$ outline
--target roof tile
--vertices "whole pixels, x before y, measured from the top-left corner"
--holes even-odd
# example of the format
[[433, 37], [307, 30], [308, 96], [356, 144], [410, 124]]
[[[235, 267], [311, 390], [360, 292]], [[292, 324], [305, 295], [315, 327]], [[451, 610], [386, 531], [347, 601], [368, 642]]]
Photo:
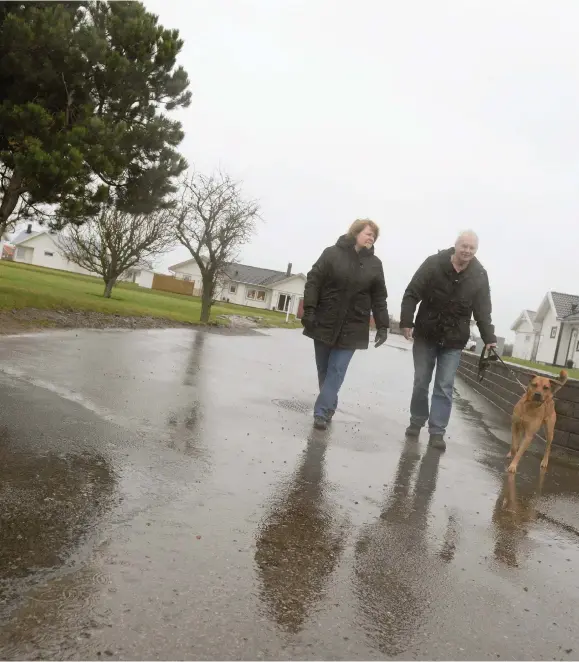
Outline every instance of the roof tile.
[[225, 268], [226, 275], [233, 281], [248, 284], [265, 286], [269, 286], [277, 282], [284, 280], [287, 276], [286, 272], [277, 271], [234, 263], [232, 263]]
[[579, 295], [573, 295], [557, 292], [551, 292], [556, 311], [557, 318], [565, 318], [578, 312], [579, 312]]

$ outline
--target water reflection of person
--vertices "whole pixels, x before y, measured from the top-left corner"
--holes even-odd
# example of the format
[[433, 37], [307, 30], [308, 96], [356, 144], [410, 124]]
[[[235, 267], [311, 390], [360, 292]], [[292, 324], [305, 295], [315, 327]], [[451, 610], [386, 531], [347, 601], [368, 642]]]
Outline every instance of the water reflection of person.
[[[429, 509], [436, 486], [441, 452], [429, 446], [422, 459], [415, 440], [407, 440], [399, 460], [394, 484], [387, 497], [379, 519], [364, 529], [356, 544], [354, 584], [360, 607], [359, 612], [363, 626], [382, 654], [389, 656], [401, 655], [407, 650], [414, 636], [424, 621], [430, 605], [437, 601], [440, 581], [444, 566], [454, 558], [457, 532], [455, 521], [450, 516], [441, 549], [437, 552], [431, 549], [428, 528]], [[411, 482], [418, 468], [418, 474], [411, 492]]]
[[328, 486], [324, 477], [325, 440], [311, 436], [298, 466], [288, 484], [283, 485], [279, 493], [274, 498], [268, 514], [259, 530], [255, 558], [261, 583], [260, 595], [269, 616], [282, 628], [291, 633], [299, 632], [312, 610], [322, 597], [329, 578], [336, 567], [343, 549], [344, 539], [343, 524], [338, 519], [335, 507], [327, 497]]
[[536, 509], [535, 504], [542, 492], [544, 477], [544, 472], [541, 473], [537, 490], [532, 484], [526, 483], [519, 489], [517, 488], [516, 475], [507, 473], [502, 484], [502, 488], [495, 505], [492, 518], [495, 534], [495, 545], [494, 554], [496, 559], [511, 567], [517, 567], [521, 544], [528, 535], [528, 525], [536, 518]]

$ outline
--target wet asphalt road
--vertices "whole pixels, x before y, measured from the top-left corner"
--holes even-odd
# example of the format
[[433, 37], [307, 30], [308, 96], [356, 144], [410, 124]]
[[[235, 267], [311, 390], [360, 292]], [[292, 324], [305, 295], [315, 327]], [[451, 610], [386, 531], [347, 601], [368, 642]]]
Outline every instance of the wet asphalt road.
[[311, 431], [311, 404], [317, 388], [311, 343], [297, 332], [277, 331], [239, 337], [183, 330], [63, 332], [0, 339], [0, 657], [19, 659], [454, 659], [578, 659], [579, 642], [573, 611], [579, 596], [579, 473], [554, 461], [542, 481], [536, 457], [526, 456], [515, 480], [505, 476], [505, 423], [466, 387], [458, 384], [446, 455], [427, 450], [426, 443], [403, 441], [412, 375], [409, 345], [395, 337], [382, 349], [358, 353], [352, 362], [333, 427], [328, 433]]

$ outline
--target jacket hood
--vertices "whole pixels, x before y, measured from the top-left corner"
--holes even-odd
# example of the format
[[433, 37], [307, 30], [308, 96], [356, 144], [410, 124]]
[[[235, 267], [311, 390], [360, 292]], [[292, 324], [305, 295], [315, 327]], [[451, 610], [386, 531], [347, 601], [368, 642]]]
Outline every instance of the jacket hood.
[[[346, 234], [341, 236], [340, 236], [335, 245], [344, 249], [354, 248], [355, 244], [355, 238]], [[359, 256], [370, 256], [374, 255], [374, 245], [370, 249], [366, 248], [362, 248], [359, 252]]]

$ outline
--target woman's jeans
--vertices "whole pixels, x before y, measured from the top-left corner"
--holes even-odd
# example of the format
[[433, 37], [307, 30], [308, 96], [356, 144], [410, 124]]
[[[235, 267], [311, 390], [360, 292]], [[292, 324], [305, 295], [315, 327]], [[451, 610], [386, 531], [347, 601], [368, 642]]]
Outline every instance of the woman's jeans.
[[[445, 348], [421, 339], [415, 339], [413, 345], [414, 371], [414, 383], [410, 409], [411, 416], [410, 423], [422, 428], [428, 420], [430, 434], [444, 434], [449, 421], [451, 412], [454, 380], [460, 361], [462, 350]], [[429, 412], [429, 388], [435, 366], [436, 370], [431, 404]]]
[[332, 347], [324, 344], [314, 339], [315, 354], [320, 392], [314, 407], [314, 416], [326, 418], [334, 413], [338, 405], [338, 393], [346, 375], [347, 369], [355, 350]]

